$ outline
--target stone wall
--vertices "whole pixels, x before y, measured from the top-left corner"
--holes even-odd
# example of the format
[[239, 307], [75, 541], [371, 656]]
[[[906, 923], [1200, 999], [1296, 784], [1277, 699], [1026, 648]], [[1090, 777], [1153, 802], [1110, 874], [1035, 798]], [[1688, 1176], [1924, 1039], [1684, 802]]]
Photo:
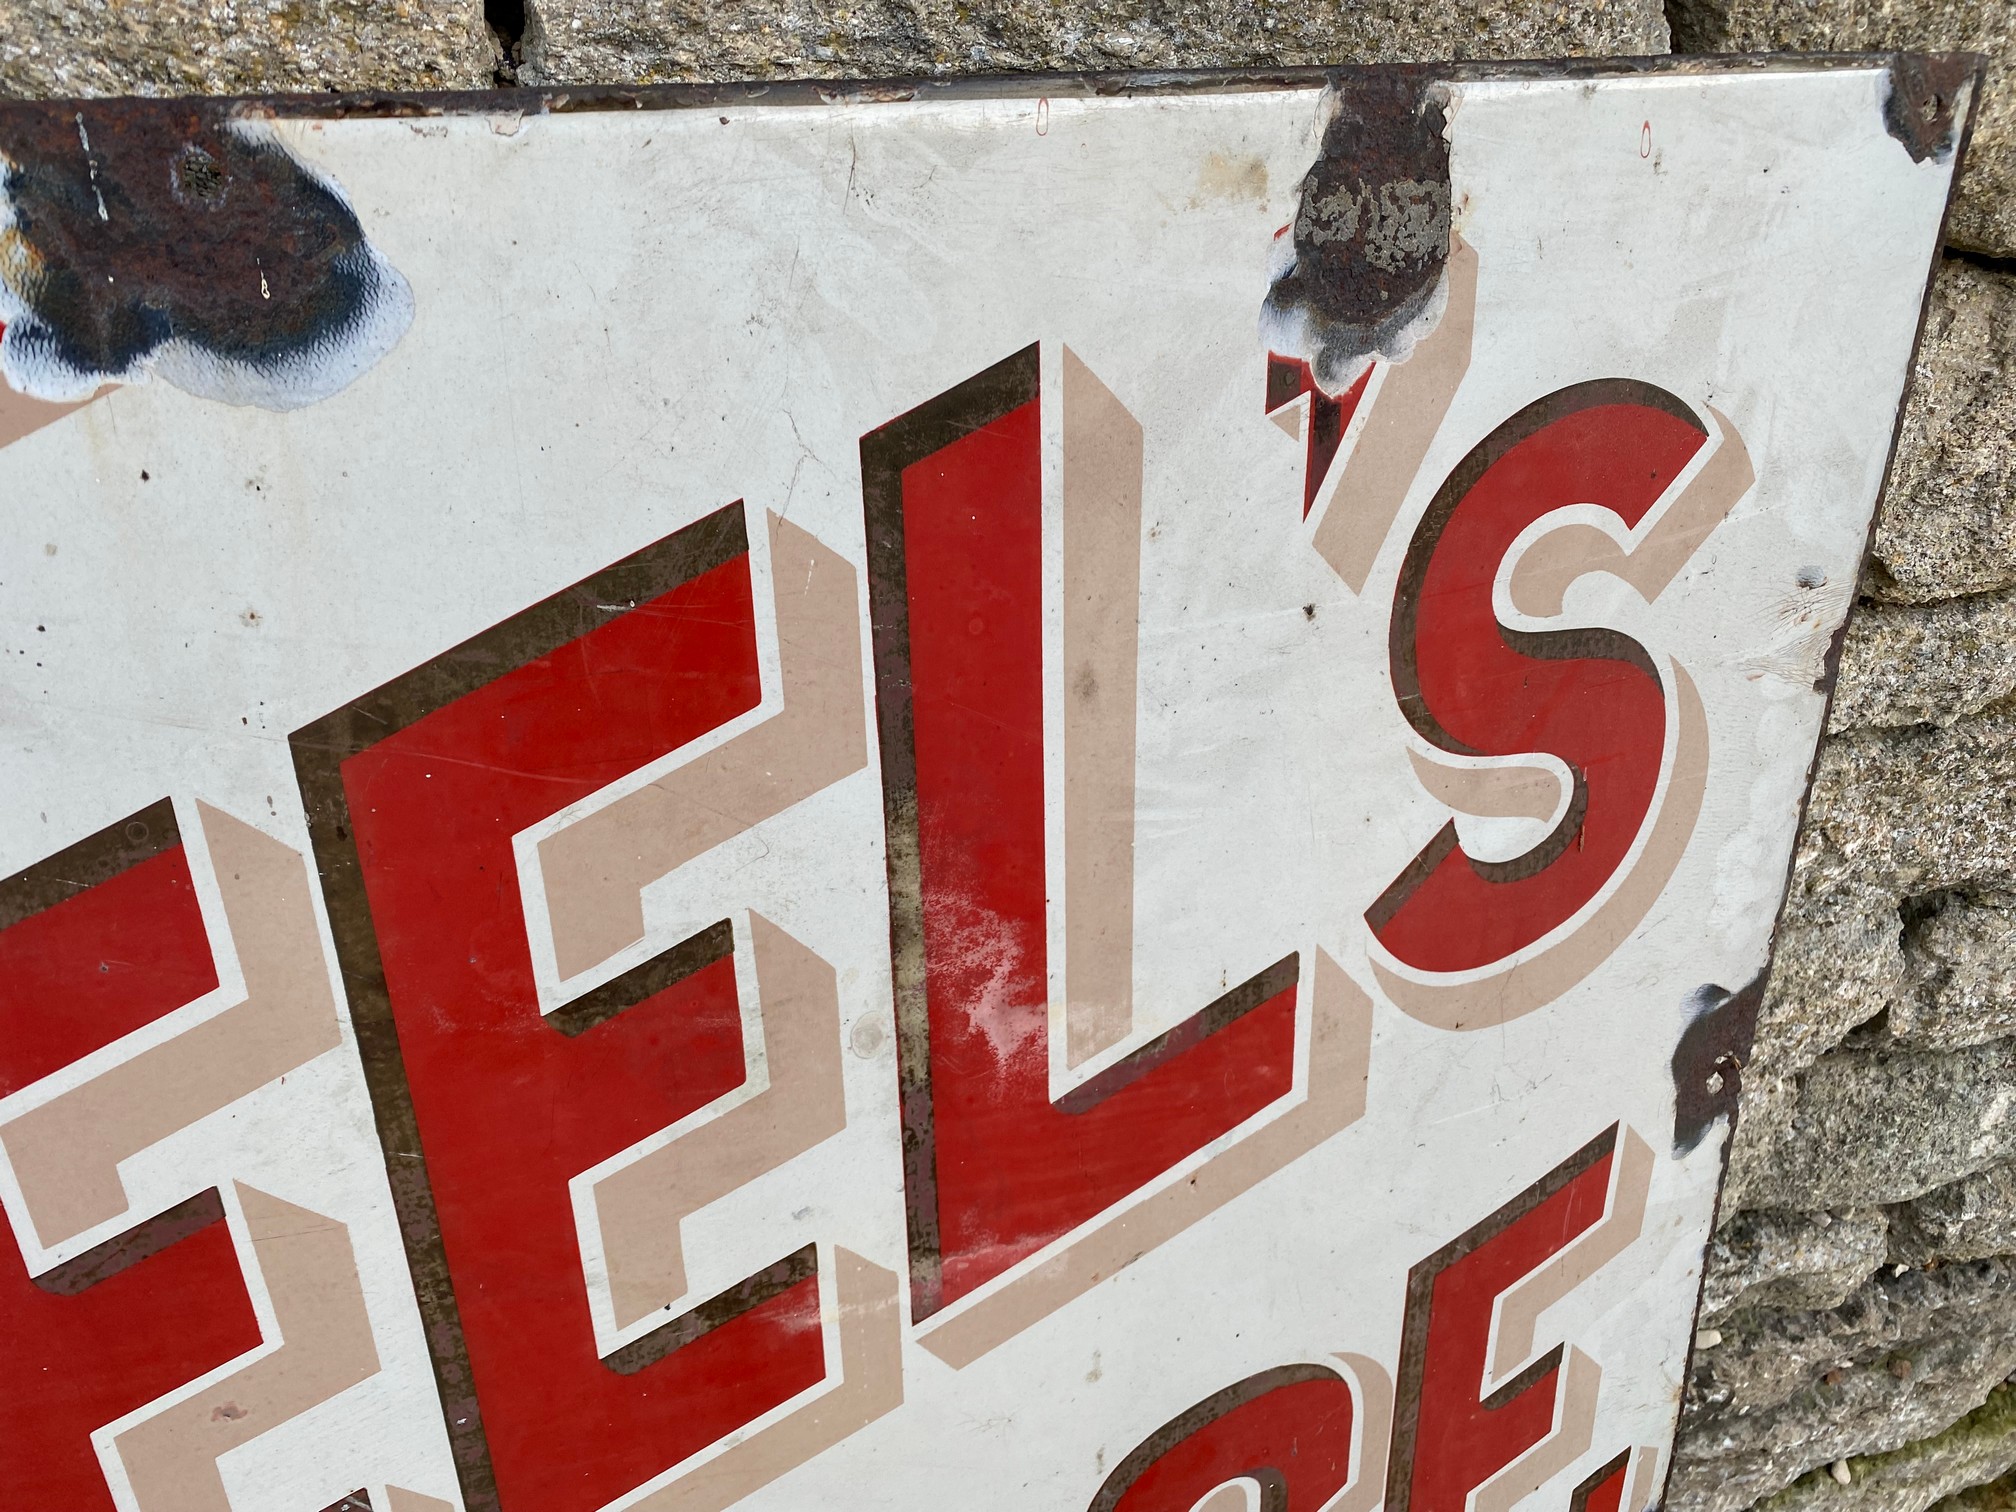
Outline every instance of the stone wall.
[[1887, 47], [1974, 48], [1992, 56], [1991, 85], [1953, 218], [1899, 457], [1853, 625], [1752, 1061], [1671, 1487], [1673, 1512], [1732, 1512], [1764, 1502], [1775, 1512], [1921, 1512], [2007, 1512], [2016, 1456], [2016, 1221], [2016, 371], [2016, 8], [2006, 0], [1670, 0], [1341, 0], [734, 0], [0, 0], [0, 92], [26, 96], [457, 87], [1020, 70]]

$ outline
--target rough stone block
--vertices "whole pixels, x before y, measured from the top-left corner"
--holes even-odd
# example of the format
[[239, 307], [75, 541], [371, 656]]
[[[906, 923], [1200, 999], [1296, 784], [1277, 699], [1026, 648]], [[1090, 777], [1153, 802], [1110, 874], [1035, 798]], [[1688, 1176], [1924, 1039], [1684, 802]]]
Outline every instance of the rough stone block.
[[[1978, 713], [2016, 693], [2016, 592], [2003, 591], [1926, 605], [1866, 604], [1855, 610], [1846, 636], [1829, 728], [1892, 728], [1920, 724], [1945, 725]], [[1906, 530], [1915, 522], [1897, 521]]]
[[1740, 1115], [1734, 1132], [1722, 1211], [1732, 1213], [1769, 1204], [1752, 1194], [1771, 1186], [1778, 1147], [1787, 1138], [1799, 1095], [1798, 1074], [1856, 1028], [1886, 1013], [1906, 976], [1897, 893], [1859, 881], [1820, 823], [1809, 818], [1797, 848], [1788, 898], [1777, 929], [1772, 972], [1766, 988], [1749, 1063], [1742, 1070]]
[[[1823, 748], [1750, 1062], [1744, 1071], [1742, 1113], [1735, 1134], [1724, 1211], [1776, 1206], [1804, 1209], [1861, 1201], [1788, 1187], [1782, 1151], [1799, 1146], [1790, 1129], [1795, 1112], [1815, 1116], [1794, 1078], [1860, 1026], [1884, 1018], [1903, 1044], [1950, 1048], [1995, 1037], [2006, 961], [1994, 898], [2016, 890], [2016, 714], [2000, 709], [1953, 725], [1858, 731], [1830, 739]], [[1831, 1071], [1817, 1085], [1827, 1088], [1839, 1075]]]
[[1985, 53], [1990, 59], [1988, 84], [1948, 232], [1954, 244], [2005, 256], [2016, 250], [2016, 10], [2002, 0], [1675, 0], [1670, 10], [1676, 52], [1963, 50]]
[[2016, 1043], [2004, 1042], [1939, 1054], [1845, 1048], [1823, 1058], [1805, 1073], [1789, 1128], [1763, 1169], [1750, 1173], [1741, 1196], [1746, 1205], [1790, 1208], [1868, 1206], [1905, 1202], [2016, 1155]]
[[1768, 1208], [1768, 1201], [1752, 1194], [1770, 1189], [1777, 1150], [1790, 1136], [1792, 1119], [1798, 1105], [1800, 1086], [1797, 1074], [1769, 1075], [1745, 1068], [1740, 1086], [1740, 1114], [1734, 1131], [1720, 1209], [1725, 1216]]
[[1880, 1211], [1862, 1210], [1839, 1213], [1754, 1212], [1741, 1214], [1722, 1226], [1708, 1249], [1701, 1315], [1705, 1322], [1760, 1307], [1807, 1311], [1837, 1307], [1864, 1284], [1888, 1254], [1888, 1222]]
[[2016, 1476], [2006, 1475], [1998, 1480], [1963, 1490], [1948, 1496], [1933, 1504], [1935, 1512], [2016, 1512]]
[[484, 21], [481, 0], [127, 0], [0, 0], [0, 94], [27, 98], [236, 93], [487, 88], [493, 83], [500, 52]]
[[1907, 602], [1926, 602], [2016, 586], [2016, 372], [2016, 276], [1950, 258], [1938, 270], [1897, 454], [1876, 537], [1869, 589], [1880, 597]]
[[631, 83], [748, 77], [881, 77], [1000, 71], [1291, 65], [1423, 59], [1662, 53], [1668, 49], [1666, 20], [1657, 0], [1447, 0], [1440, 4], [1299, 5], [1280, 0], [1030, 0], [864, 0], [836, 7], [797, 0], [752, 0], [729, 8], [691, 0], [531, 0], [520, 78], [542, 84]]
[[2010, 967], [2016, 960], [2016, 894], [2005, 892], [1941, 895], [1907, 930], [1904, 946], [1907, 988], [1894, 999], [1887, 1018], [1888, 1035], [1896, 1042], [1925, 1048], [1958, 1048], [2016, 1034], [2016, 975]]
[[1840, 1308], [1815, 1313], [1741, 1312], [1722, 1325], [1719, 1344], [1696, 1351], [1667, 1503], [1672, 1512], [1736, 1512], [1783, 1488], [1808, 1471], [1845, 1456], [1889, 1452], [1940, 1433], [1979, 1405], [2016, 1364], [2016, 1261], [1994, 1260], [1874, 1277]]
[[1851, 1458], [1848, 1462], [1849, 1484], [1844, 1488], [1826, 1471], [1813, 1471], [1763, 1503], [1761, 1512], [1920, 1512], [1942, 1498], [1989, 1482], [2016, 1465], [2016, 1391], [2004, 1385], [1991, 1391], [1987, 1401], [1939, 1435], [1888, 1453]]
[[1801, 846], [1812, 851], [1826, 890], [1859, 886], [1902, 899], [1949, 891], [1980, 893], [2016, 890], [2016, 710], [2001, 706], [1979, 717], [1942, 728], [1855, 732], [1829, 740], [1822, 751]]
[[[1858, 731], [1833, 737], [1823, 749], [1744, 1090], [1723, 1211], [1765, 1207], [1806, 1208], [1903, 1200], [1993, 1160], [1933, 1153], [1937, 1131], [1957, 1149], [1988, 1136], [1966, 1126], [1960, 1104], [1934, 1114], [1885, 1100], [1881, 1081], [1895, 1075], [1900, 1087], [1947, 1074], [1965, 1082], [1971, 1062], [1893, 1053], [1905, 1049], [1957, 1049], [2016, 1031], [2008, 962], [2016, 952], [2016, 923], [2002, 901], [2016, 890], [2016, 713], [2003, 706], [1953, 725]], [[1859, 1027], [1880, 1020], [1885, 1028], [1866, 1037], [1891, 1052], [1854, 1054], [1798, 1083], [1801, 1072]], [[1896, 1169], [1872, 1170], [1867, 1189], [1845, 1185], [1851, 1173], [1820, 1169], [1835, 1158], [1885, 1161], [1890, 1136], [1905, 1140]], [[1995, 1056], [1974, 1068], [1984, 1077], [1982, 1112], [1995, 1104]], [[1828, 1184], [1807, 1191], [1796, 1185], [1808, 1171]], [[1899, 1188], [1895, 1179], [1908, 1168], [1916, 1190]], [[1848, 1125], [1870, 1117], [1881, 1123], [1849, 1132]], [[1849, 1144], [1830, 1143], [1836, 1125]], [[1852, 1084], [1859, 1075], [1874, 1079], [1858, 1091]]]
[[2016, 1165], [2003, 1164], [1989, 1168], [1927, 1194], [1895, 1210], [1889, 1253], [1894, 1261], [1919, 1266], [1934, 1261], [1980, 1259], [2016, 1251]]
[[1804, 845], [1779, 928], [1773, 970], [1759, 1019], [1758, 1039], [1746, 1074], [1783, 1075], [1801, 1069], [1837, 1045], [1851, 1030], [1886, 1011], [1907, 974], [1901, 944], [1902, 926], [1895, 894], [1830, 874], [1829, 857], [1813, 856]]

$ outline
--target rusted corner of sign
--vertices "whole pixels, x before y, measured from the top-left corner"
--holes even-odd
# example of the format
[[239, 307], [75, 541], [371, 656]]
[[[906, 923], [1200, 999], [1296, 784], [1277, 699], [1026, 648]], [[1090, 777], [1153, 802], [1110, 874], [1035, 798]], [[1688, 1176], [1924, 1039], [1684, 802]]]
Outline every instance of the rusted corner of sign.
[[1890, 58], [1884, 108], [1885, 129], [1903, 145], [1914, 161], [1946, 160], [1960, 143], [1985, 76], [1986, 57], [1975, 53], [1958, 52], [1939, 54], [1897, 53]]
[[[1896, 52], [1888, 55], [1889, 85], [1883, 104], [1885, 128], [1916, 161], [1951, 159], [1953, 169], [1939, 235], [1934, 242], [1920, 303], [1918, 324], [1897, 405], [1889, 450], [1858, 566], [1858, 578], [1869, 574], [1877, 532], [1884, 514], [1906, 413], [1912, 400], [1931, 302], [1931, 285], [1946, 251], [1946, 229], [1974, 125], [1978, 118], [1988, 59], [1976, 52], [1919, 53]], [[1822, 729], [1828, 728], [1846, 634], [1857, 605], [1852, 601], [1828, 646], [1815, 687], [1827, 700]], [[1819, 760], [1817, 747], [1802, 796], [1801, 826]]]
[[[157, 377], [202, 398], [285, 411], [318, 402], [346, 387], [389, 351], [411, 323], [414, 301], [405, 281], [368, 240], [342, 188], [284, 144], [265, 112], [228, 100], [129, 100], [0, 108], [0, 379], [16, 398], [0, 425], [24, 435], [36, 426], [17, 414], [22, 402], [74, 407], [113, 385]], [[41, 424], [64, 413], [43, 409]]]

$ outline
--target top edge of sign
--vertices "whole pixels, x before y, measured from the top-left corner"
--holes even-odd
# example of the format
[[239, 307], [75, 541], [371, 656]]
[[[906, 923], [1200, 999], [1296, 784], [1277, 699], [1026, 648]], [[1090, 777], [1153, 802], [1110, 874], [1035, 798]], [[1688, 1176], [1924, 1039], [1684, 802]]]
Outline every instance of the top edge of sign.
[[1270, 67], [1016, 72], [927, 77], [704, 81], [637, 85], [595, 85], [479, 90], [355, 91], [198, 96], [0, 99], [0, 121], [13, 114], [77, 107], [159, 107], [176, 102], [301, 119], [390, 118], [517, 113], [539, 114], [905, 103], [924, 100], [1147, 97], [1319, 89], [1371, 77], [1411, 76], [1451, 83], [1624, 79], [1648, 76], [1737, 76], [1880, 68], [1893, 72], [1912, 99], [1927, 91], [1942, 94], [1971, 78], [1977, 98], [1988, 60], [1977, 52], [1878, 51], [1400, 62]]

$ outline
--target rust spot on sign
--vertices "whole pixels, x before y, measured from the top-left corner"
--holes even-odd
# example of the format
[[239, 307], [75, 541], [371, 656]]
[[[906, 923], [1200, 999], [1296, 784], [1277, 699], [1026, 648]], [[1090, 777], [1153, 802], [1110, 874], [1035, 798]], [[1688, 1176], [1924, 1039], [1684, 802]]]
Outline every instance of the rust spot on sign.
[[1977, 77], [1978, 61], [1969, 54], [1897, 54], [1889, 64], [1890, 85], [1884, 104], [1885, 129], [1903, 145], [1914, 161], [1945, 157], [1955, 143], [1958, 105], [1968, 85]]
[[1307, 360], [1317, 382], [1327, 394], [1347, 389], [1376, 356], [1401, 361], [1439, 317], [1451, 234], [1451, 198], [1443, 87], [1425, 70], [1393, 70], [1341, 80], [1332, 86], [1332, 111], [1316, 161], [1303, 181], [1299, 209], [1266, 301], [1263, 321], [1271, 350]]
[[1682, 1156], [1694, 1149], [1717, 1119], [1736, 1115], [1740, 1090], [1740, 1073], [1750, 1054], [1766, 978], [1762, 972], [1735, 992], [1710, 983], [1696, 991], [1689, 1002], [1690, 1018], [1670, 1062], [1675, 1085], [1674, 1152]]
[[130, 101], [0, 106], [0, 368], [13, 388], [55, 402], [83, 399], [107, 382], [136, 381], [152, 372], [199, 396], [284, 410], [312, 403], [344, 387], [391, 348], [411, 320], [411, 295], [400, 276], [370, 245], [340, 188], [289, 152], [266, 122], [214, 101]]

